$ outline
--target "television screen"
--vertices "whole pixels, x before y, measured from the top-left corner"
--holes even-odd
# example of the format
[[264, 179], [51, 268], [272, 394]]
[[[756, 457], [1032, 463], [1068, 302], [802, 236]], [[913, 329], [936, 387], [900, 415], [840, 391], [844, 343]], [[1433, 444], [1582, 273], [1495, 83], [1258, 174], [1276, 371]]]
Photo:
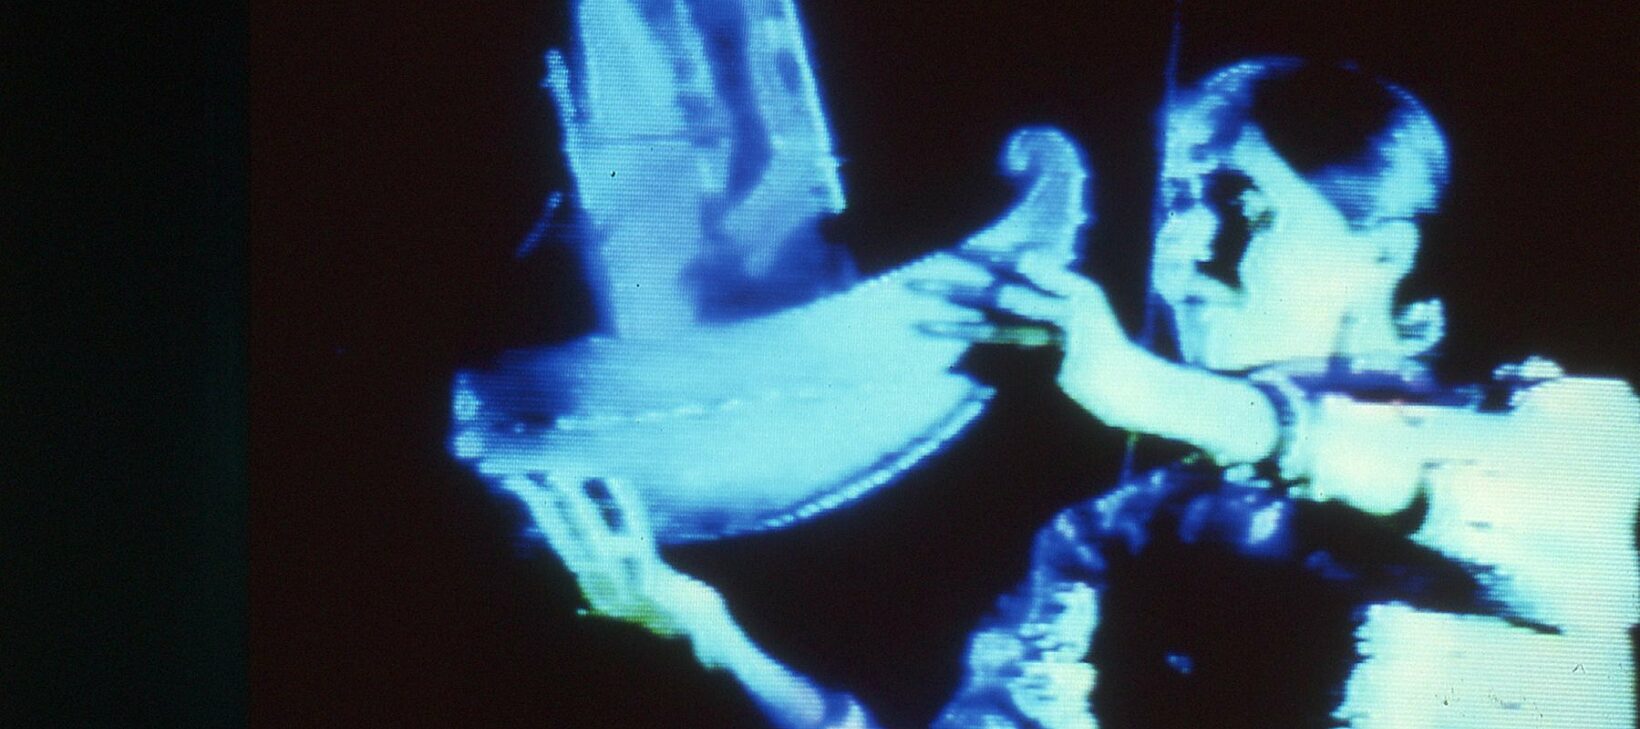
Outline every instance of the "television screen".
[[284, 403], [269, 425], [299, 455], [273, 466], [280, 492], [258, 511], [252, 647], [257, 716], [271, 724], [844, 727], [1633, 727], [1635, 626], [1639, 620], [1640, 356], [1634, 341], [1633, 166], [1621, 152], [1637, 119], [1622, 77], [1632, 25], [1585, 9], [1409, 3], [1235, 7], [1198, 2], [945, 4], [734, 0], [585, 0], [494, 8], [326, 8], [280, 18], [286, 65], [256, 98], [281, 121], [258, 142], [285, 205], [258, 228], [280, 251], [256, 283], [287, 312], [258, 331], [258, 346], [291, 376], [259, 382], [259, 399]]

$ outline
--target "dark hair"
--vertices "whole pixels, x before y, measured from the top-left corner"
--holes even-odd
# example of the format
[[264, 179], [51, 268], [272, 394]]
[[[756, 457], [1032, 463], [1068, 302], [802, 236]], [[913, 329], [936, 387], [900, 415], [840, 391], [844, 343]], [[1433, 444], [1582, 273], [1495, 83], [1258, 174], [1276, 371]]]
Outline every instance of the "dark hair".
[[1216, 132], [1209, 145], [1233, 143], [1244, 122], [1256, 126], [1283, 160], [1334, 204], [1352, 226], [1368, 225], [1383, 211], [1386, 179], [1404, 165], [1418, 163], [1427, 178], [1427, 194], [1409, 193], [1393, 216], [1409, 216], [1433, 212], [1447, 180], [1448, 156], [1445, 139], [1422, 104], [1404, 89], [1364, 73], [1351, 65], [1310, 63], [1296, 58], [1266, 57], [1235, 63], [1206, 77], [1189, 103], [1207, 107]]

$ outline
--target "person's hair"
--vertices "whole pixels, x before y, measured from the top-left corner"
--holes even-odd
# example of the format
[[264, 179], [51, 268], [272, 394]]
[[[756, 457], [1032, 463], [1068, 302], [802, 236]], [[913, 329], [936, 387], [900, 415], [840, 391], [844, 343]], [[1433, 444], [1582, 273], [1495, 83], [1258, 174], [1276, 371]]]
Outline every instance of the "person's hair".
[[1363, 227], [1382, 217], [1413, 217], [1434, 212], [1447, 181], [1449, 162], [1446, 140], [1425, 107], [1405, 89], [1369, 75], [1350, 65], [1313, 63], [1290, 57], [1263, 57], [1235, 63], [1208, 75], [1185, 102], [1206, 112], [1215, 132], [1208, 146], [1233, 144], [1244, 123], [1255, 125], [1282, 159], [1333, 203], [1352, 226]]

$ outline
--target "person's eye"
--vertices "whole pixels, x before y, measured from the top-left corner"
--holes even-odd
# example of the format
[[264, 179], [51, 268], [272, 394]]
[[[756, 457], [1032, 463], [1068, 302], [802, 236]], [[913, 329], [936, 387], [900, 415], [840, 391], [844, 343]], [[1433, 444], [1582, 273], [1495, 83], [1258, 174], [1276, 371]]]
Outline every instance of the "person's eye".
[[1255, 206], [1269, 209], [1268, 201], [1245, 174], [1232, 170], [1219, 170], [1207, 179], [1204, 191], [1205, 203], [1220, 221], [1209, 245], [1209, 257], [1197, 264], [1197, 271], [1237, 290], [1241, 287], [1239, 266], [1253, 238], [1261, 230], [1247, 204], [1256, 201]]
[[1267, 197], [1256, 188], [1251, 188], [1242, 192], [1238, 200], [1240, 211], [1247, 222], [1248, 231], [1250, 235], [1258, 235], [1273, 226], [1275, 215], [1275, 210]]
[[1166, 193], [1166, 206], [1168, 211], [1176, 213], [1187, 212], [1198, 204], [1187, 183], [1173, 183], [1168, 186]]

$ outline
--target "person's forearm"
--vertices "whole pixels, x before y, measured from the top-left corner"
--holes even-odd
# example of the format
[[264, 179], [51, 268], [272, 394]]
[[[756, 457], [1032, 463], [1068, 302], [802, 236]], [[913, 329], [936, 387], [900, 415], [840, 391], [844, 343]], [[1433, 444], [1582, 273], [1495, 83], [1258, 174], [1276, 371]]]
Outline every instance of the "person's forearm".
[[796, 673], [771, 657], [758, 646], [737, 626], [732, 626], [732, 635], [724, 636], [718, 649], [717, 664], [736, 678], [773, 723], [783, 729], [809, 729], [820, 726], [825, 714], [825, 696], [812, 681]]
[[1271, 455], [1281, 438], [1276, 414], [1265, 394], [1245, 381], [1170, 363], [1136, 346], [1091, 371], [1109, 380], [1080, 388], [1089, 394], [1083, 404], [1104, 422], [1115, 427], [1176, 439], [1202, 449], [1221, 464], [1255, 462]]
[[726, 671], [740, 683], [774, 726], [780, 729], [866, 729], [871, 725], [863, 720], [850, 725], [843, 717], [828, 716], [828, 695], [813, 680], [794, 671], [768, 654], [750, 638], [718, 602], [713, 609], [698, 611], [690, 620], [689, 633], [698, 659], [709, 667]]

